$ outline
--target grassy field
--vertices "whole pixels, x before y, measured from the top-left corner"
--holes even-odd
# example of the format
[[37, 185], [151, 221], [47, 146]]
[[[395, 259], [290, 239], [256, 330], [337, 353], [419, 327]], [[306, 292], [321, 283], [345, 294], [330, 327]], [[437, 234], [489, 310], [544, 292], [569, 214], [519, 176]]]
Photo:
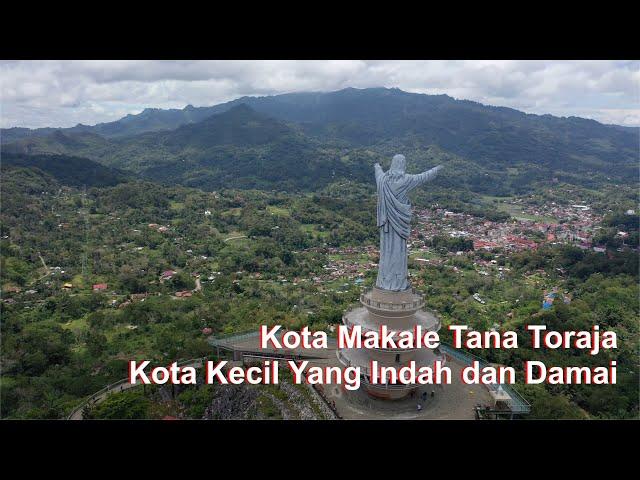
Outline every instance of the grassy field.
[[235, 208], [231, 208], [221, 213], [222, 218], [223, 217], [230, 216], [239, 217], [242, 213], [242, 208], [238, 207]]
[[182, 211], [183, 210], [185, 205], [184, 204], [183, 202], [171, 201], [170, 202], [170, 209], [175, 211], [178, 212]]
[[66, 323], [62, 324], [62, 328], [70, 330], [77, 333], [88, 330], [88, 326], [86, 316], [70, 321]]
[[290, 217], [290, 211], [287, 209], [281, 207], [271, 206], [267, 206], [267, 211], [274, 215], [284, 217]]
[[523, 212], [523, 206], [511, 203], [511, 200], [516, 197], [501, 197], [484, 195], [481, 197], [483, 203], [487, 206], [509, 214], [512, 217], [519, 220], [528, 220], [547, 223], [557, 223], [558, 219], [548, 216], [539, 216], [530, 214]]
[[318, 225], [316, 224], [302, 224], [301, 227], [302, 230], [312, 235], [314, 239], [323, 239], [327, 238], [328, 234], [328, 232], [321, 230], [318, 229]]
[[526, 213], [522, 211], [522, 207], [518, 205], [510, 204], [506, 203], [496, 204], [496, 208], [507, 213], [514, 218], [520, 220], [529, 220], [537, 222], [550, 223], [557, 223], [558, 219], [548, 216], [539, 216]]
[[418, 258], [429, 259], [433, 258], [437, 258], [440, 256], [432, 252], [424, 252], [416, 251], [414, 252], [409, 253], [409, 260], [414, 260]]

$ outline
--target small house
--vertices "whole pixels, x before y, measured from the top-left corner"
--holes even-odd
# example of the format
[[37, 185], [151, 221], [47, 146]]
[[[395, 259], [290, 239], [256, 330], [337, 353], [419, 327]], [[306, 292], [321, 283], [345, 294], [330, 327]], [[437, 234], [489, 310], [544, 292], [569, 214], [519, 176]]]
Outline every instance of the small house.
[[176, 273], [176, 272], [172, 270], [168, 270], [161, 273], [160, 280], [170, 280]]

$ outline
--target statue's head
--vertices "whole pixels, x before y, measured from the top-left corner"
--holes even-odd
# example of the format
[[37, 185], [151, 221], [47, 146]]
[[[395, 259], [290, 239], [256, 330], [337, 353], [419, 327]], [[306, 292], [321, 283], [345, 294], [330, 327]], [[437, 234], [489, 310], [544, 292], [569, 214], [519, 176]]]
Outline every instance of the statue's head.
[[391, 165], [389, 172], [391, 176], [399, 176], [404, 175], [405, 171], [405, 155], [398, 154], [393, 157]]

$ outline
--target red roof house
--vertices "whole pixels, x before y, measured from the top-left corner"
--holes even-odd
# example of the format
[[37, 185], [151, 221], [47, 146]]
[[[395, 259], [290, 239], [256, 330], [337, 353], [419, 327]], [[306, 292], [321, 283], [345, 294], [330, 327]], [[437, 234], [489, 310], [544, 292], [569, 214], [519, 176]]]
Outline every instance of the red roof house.
[[168, 270], [161, 273], [161, 279], [165, 280], [166, 279], [171, 279], [176, 273], [176, 272], [172, 270]]

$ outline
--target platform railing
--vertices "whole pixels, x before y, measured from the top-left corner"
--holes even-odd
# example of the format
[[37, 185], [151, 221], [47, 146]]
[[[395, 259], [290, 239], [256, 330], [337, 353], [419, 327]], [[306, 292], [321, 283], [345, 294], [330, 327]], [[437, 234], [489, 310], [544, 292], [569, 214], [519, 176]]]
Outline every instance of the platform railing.
[[[507, 402], [511, 411], [515, 413], [529, 414], [531, 410], [531, 406], [527, 400], [509, 384], [487, 384], [485, 385], [491, 392], [496, 392], [500, 389], [511, 398]], [[490, 365], [487, 361], [471, 353], [462, 351], [442, 342], [439, 348], [444, 353], [467, 365], [471, 365], [474, 361], [478, 361], [481, 368]]]
[[[344, 355], [342, 350], [338, 349], [339, 350], [336, 350], [338, 358], [342, 364], [348, 367], [354, 366], [353, 365], [351, 361], [348, 357]], [[370, 374], [370, 369], [366, 366], [360, 365], [361, 374], [368, 375]]]
[[417, 310], [424, 305], [424, 300], [419, 292], [415, 291], [415, 289], [411, 289], [411, 293], [418, 295], [420, 295], [420, 299], [410, 302], [395, 303], [391, 302], [384, 302], [373, 300], [368, 295], [372, 290], [371, 288], [360, 295], [360, 301], [363, 305], [372, 307], [377, 309], [391, 311]]
[[235, 334], [230, 334], [213, 337], [210, 337], [208, 341], [210, 345], [215, 346], [223, 345], [256, 337], [260, 335], [259, 330], [251, 330], [251, 331]]
[[[369, 367], [362, 365], [358, 365], [361, 370], [361, 376], [363, 383], [373, 388], [378, 388], [388, 390], [395, 390], [412, 389], [418, 387], [418, 384], [406, 384], [380, 383], [374, 384], [370, 382], [369, 378], [371, 374]], [[342, 350], [337, 350], [336, 353], [339, 360], [344, 366], [350, 367], [354, 365], [347, 356], [344, 355]], [[438, 350], [434, 350], [438, 360], [442, 361], [443, 366], [446, 361], [446, 357]]]
[[362, 377], [362, 382], [370, 388], [386, 390], [409, 390], [414, 389], [420, 386], [417, 384], [404, 384], [398, 383], [400, 384], [386, 383], [378, 383], [374, 384], [370, 382], [370, 380], [366, 377]]
[[[349, 321], [348, 317], [346, 314], [342, 316], [342, 323], [348, 328], [352, 328], [356, 326], [360, 326], [363, 334], [366, 332], [377, 332], [380, 330], [377, 328], [372, 328], [365, 325], [356, 323]], [[441, 326], [441, 322], [440, 318], [436, 317], [436, 321], [433, 327], [429, 327], [427, 331], [432, 331], [436, 332], [440, 330]], [[409, 331], [413, 333], [413, 327], [409, 328], [405, 328], [404, 330], [398, 330], [396, 335], [393, 336], [394, 339], [399, 336], [401, 332], [405, 331]], [[388, 324], [387, 327], [391, 328], [393, 326]]]

